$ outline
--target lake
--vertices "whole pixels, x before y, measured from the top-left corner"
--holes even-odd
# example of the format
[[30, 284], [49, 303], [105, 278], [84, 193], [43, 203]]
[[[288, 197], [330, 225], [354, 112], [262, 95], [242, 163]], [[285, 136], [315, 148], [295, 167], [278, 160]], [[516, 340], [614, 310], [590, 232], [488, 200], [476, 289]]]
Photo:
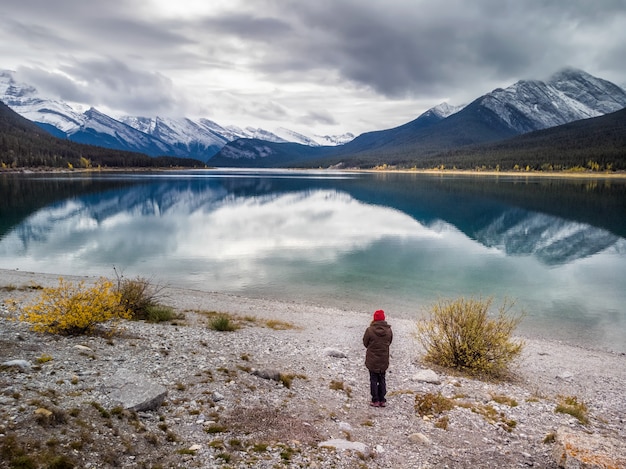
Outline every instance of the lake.
[[506, 298], [515, 300], [515, 310], [526, 312], [519, 333], [602, 349], [626, 353], [626, 179], [472, 175], [271, 170], [198, 170], [145, 173], [104, 172], [49, 174], [0, 174], [0, 268], [63, 274], [115, 276], [113, 268], [127, 277], [143, 276], [159, 284], [336, 307], [369, 313], [383, 308], [390, 317], [418, 318], [439, 298], [493, 297], [496, 307]]

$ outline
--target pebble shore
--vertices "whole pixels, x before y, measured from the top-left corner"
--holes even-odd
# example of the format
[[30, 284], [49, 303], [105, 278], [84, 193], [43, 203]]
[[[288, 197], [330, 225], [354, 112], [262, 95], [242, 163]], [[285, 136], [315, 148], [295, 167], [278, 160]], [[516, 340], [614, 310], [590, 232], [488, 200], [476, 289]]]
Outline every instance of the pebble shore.
[[[169, 323], [124, 322], [120, 333], [112, 337], [99, 336], [61, 337], [31, 332], [26, 324], [8, 319], [8, 310], [2, 303], [10, 298], [20, 302], [33, 300], [39, 292], [20, 288], [27, 285], [56, 286], [59, 276], [0, 269], [0, 287], [15, 286], [0, 292], [0, 363], [18, 362], [29, 365], [0, 367], [0, 448], [25, 446], [33, 453], [65, 454], [81, 468], [236, 467], [437, 468], [560, 467], [555, 457], [555, 440], [560, 431], [595, 436], [608, 444], [620, 467], [626, 439], [625, 419], [626, 355], [587, 349], [525, 337], [525, 348], [509, 382], [485, 382], [434, 369], [420, 361], [422, 351], [415, 338], [415, 321], [387, 317], [395, 333], [388, 375], [388, 405], [384, 408], [369, 407], [369, 377], [364, 365], [363, 333], [371, 318], [371, 313], [173, 288], [164, 288], [162, 302], [174, 308], [182, 317]], [[118, 409], [105, 392], [105, 381], [121, 369], [147, 378], [168, 391], [163, 403], [155, 410], [134, 412]], [[444, 395], [455, 407], [439, 415], [418, 415], [415, 399], [428, 393]], [[209, 329], [206, 311], [219, 311], [242, 319], [242, 327], [229, 333]], [[589, 421], [585, 425], [569, 414], [554, 412], [561, 396], [573, 396], [587, 406]], [[10, 467], [6, 450], [0, 453], [0, 468]], [[67, 280], [96, 281], [88, 277], [63, 277]]]

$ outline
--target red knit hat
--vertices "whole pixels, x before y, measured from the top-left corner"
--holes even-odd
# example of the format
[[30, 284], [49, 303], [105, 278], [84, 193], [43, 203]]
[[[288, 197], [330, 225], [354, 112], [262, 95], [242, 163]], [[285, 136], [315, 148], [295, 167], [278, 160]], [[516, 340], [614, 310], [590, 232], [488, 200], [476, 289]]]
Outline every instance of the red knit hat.
[[385, 319], [385, 314], [383, 310], [379, 310], [375, 311], [373, 318], [374, 321], [384, 321]]

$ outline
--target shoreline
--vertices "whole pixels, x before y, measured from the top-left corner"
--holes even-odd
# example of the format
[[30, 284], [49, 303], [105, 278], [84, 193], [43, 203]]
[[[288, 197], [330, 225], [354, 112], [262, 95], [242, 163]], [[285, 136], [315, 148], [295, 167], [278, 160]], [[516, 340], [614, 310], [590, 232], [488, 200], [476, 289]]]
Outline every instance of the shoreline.
[[[177, 285], [159, 284], [159, 288], [165, 292], [165, 298], [163, 302], [167, 304], [167, 298], [172, 295], [179, 297], [175, 302], [180, 305], [188, 305], [199, 298], [210, 298], [215, 304], [219, 304], [226, 310], [230, 309], [234, 312], [240, 312], [244, 309], [236, 304], [249, 304], [278, 305], [282, 308], [288, 308], [295, 311], [318, 310], [332, 311], [335, 313], [350, 316], [361, 322], [365, 316], [365, 311], [332, 305], [326, 305], [298, 300], [269, 297], [261, 297], [247, 296], [239, 294], [205, 290]], [[57, 286], [59, 278], [76, 282], [84, 281], [87, 283], [94, 282], [102, 276], [111, 279], [111, 275], [72, 275], [31, 271], [15, 269], [0, 268], [0, 289], [8, 285], [19, 288], [23, 288], [31, 284], [47, 287]], [[547, 337], [542, 334], [533, 334], [532, 330], [528, 329], [515, 335], [522, 340], [539, 342], [578, 349], [591, 353], [596, 352], [616, 356], [626, 356], [626, 352], [622, 352], [608, 348], [603, 348]], [[416, 320], [405, 316], [394, 316], [393, 320], [414, 324]]]
[[[140, 414], [141, 424], [158, 440], [164, 432], [156, 428], [167, 423], [168, 431], [177, 434], [177, 441], [141, 446], [142, 438], [134, 439], [136, 428], [114, 419], [120, 441], [133, 441], [134, 449], [130, 461], [122, 448], [113, 467], [135, 467], [136, 461], [181, 459], [176, 449], [194, 448], [185, 466], [220, 467], [218, 455], [226, 452], [246, 467], [272, 467], [281, 462], [281, 451], [290, 447], [295, 455], [292, 467], [515, 467], [521, 465], [552, 468], [553, 445], [543, 441], [563, 428], [581, 435], [591, 434], [626, 441], [626, 429], [623, 424], [623, 390], [626, 386], [626, 356], [528, 337], [520, 359], [512, 366], [513, 379], [501, 382], [481, 381], [435, 367], [436, 381], [423, 381], [417, 376], [431, 367], [421, 361], [423, 351], [416, 340], [414, 320], [388, 317], [394, 332], [388, 376], [388, 407], [374, 410], [368, 404], [368, 381], [361, 338], [370, 318], [355, 311], [166, 286], [161, 301], [185, 316], [174, 324], [151, 324], [136, 320], [122, 324], [124, 335], [113, 337], [60, 337], [29, 332], [26, 324], [0, 318], [4, 330], [0, 352], [0, 364], [9, 360], [36, 360], [44, 355], [53, 358], [32, 371], [15, 373], [0, 372], [0, 389], [10, 389], [14, 398], [0, 396], [6, 406], [0, 406], [0, 445], [8, 428], [26, 436], [40, 427], [31, 421], [34, 409], [24, 412], [22, 402], [42, 402], [37, 390], [54, 390], [56, 406], [64, 409], [83, 408], [80, 415], [95, 411], [89, 402], [107, 403], [102, 388], [119, 367], [147, 376], [168, 390], [167, 405], [158, 410], [159, 418], [150, 412]], [[0, 290], [0, 306], [8, 297], [27, 302], [38, 296], [38, 290], [18, 288], [30, 285], [57, 286], [59, 275], [0, 269], [0, 288], [12, 285], [15, 291]], [[459, 404], [446, 414], [446, 430], [438, 426], [441, 416], [420, 418], [415, 409], [416, 398], [425, 393], [441, 393]], [[257, 319], [234, 333], [210, 331], [201, 311], [215, 311]], [[584, 425], [569, 415], [554, 411], [560, 396], [571, 396], [587, 405], [590, 422]], [[106, 421], [94, 414], [92, 445], [101, 445], [101, 451], [117, 443]], [[275, 370], [295, 376], [291, 387], [258, 377], [253, 370]], [[317, 446], [321, 441], [363, 445], [369, 455]], [[513, 427], [503, 428], [503, 420], [484, 417], [465, 406], [497, 410]], [[280, 416], [272, 430], [283, 429], [277, 437], [256, 419], [245, 415]], [[252, 447], [257, 438], [276, 448], [259, 460]], [[281, 331], [259, 325], [268, 320], [284, 321], [295, 326]], [[66, 280], [92, 282], [97, 276], [63, 276]], [[498, 395], [515, 400], [515, 406], [494, 402]], [[226, 433], [214, 435], [206, 430], [219, 423]], [[248, 450], [239, 452], [230, 442], [240, 441]], [[54, 431], [62, 431], [63, 425], [53, 426]], [[60, 441], [67, 439], [60, 432], [56, 438]]]
[[[330, 305], [325, 306], [318, 303], [309, 303], [302, 301], [278, 298], [260, 297], [250, 297], [238, 294], [204, 290], [189, 287], [160, 284], [159, 288], [165, 293], [163, 303], [167, 304], [170, 296], [176, 296], [175, 303], [180, 307], [190, 308], [200, 298], [210, 299], [212, 303], [219, 305], [225, 311], [242, 314], [254, 304], [261, 305], [265, 308], [270, 308], [273, 304], [281, 306], [277, 309], [290, 309], [296, 314], [309, 310], [331, 311], [336, 314], [352, 317], [356, 321], [363, 321], [365, 316], [364, 311]], [[0, 268], [0, 289], [9, 285], [18, 289], [26, 287], [31, 284], [46, 287], [53, 287], [58, 285], [59, 278], [76, 282], [84, 281], [91, 284], [103, 276], [91, 275], [71, 275]], [[619, 357], [626, 356], [626, 352], [622, 352], [608, 348], [601, 348], [583, 344], [570, 342], [533, 333], [529, 330], [514, 336], [525, 341], [549, 344], [554, 346], [575, 349], [590, 353], [596, 353]], [[414, 325], [416, 320], [401, 316], [394, 316], [392, 320]], [[297, 322], [297, 317], [291, 319]]]
[[589, 179], [599, 178], [606, 179], [626, 179], [626, 171], [603, 172], [581, 171], [519, 171], [505, 170], [501, 171], [491, 170], [427, 169], [373, 169], [351, 168], [336, 169], [330, 168], [230, 168], [206, 166], [202, 168], [180, 167], [176, 168], [168, 167], [142, 168], [144, 167], [122, 168], [111, 167], [101, 168], [31, 168], [27, 167], [19, 168], [0, 168], [0, 174], [25, 174], [58, 173], [62, 174], [75, 173], [122, 172], [150, 172], [214, 170], [220, 171], [237, 170], [245, 170], [252, 171], [256, 170], [269, 171], [273, 170], [300, 171], [349, 172], [355, 172], [389, 174], [411, 174], [469, 176], [509, 177], [526, 178], [535, 177], [558, 178]]
[[[347, 168], [342, 171], [353, 171], [357, 172], [413, 174], [443, 175], [494, 176], [517, 177], [521, 178], [538, 177], [568, 178], [581, 179], [598, 178], [621, 179], [626, 179], [626, 171], [603, 172], [579, 171], [522, 171], [502, 170], [504, 171], [488, 170], [436, 169], [360, 169], [356, 168], [352, 169]], [[333, 171], [333, 169], [328, 170]]]

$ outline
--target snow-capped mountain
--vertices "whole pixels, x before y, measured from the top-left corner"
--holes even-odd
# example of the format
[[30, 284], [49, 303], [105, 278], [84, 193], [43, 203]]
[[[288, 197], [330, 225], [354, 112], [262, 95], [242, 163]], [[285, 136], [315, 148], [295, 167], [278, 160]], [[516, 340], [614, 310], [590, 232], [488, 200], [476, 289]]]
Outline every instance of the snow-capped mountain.
[[12, 72], [0, 72], [0, 99], [17, 113], [30, 120], [57, 137], [66, 138], [73, 141], [110, 148], [139, 152], [154, 156], [162, 155], [183, 156], [183, 152], [161, 141], [135, 129], [98, 111], [93, 107], [81, 113], [66, 103], [41, 97], [35, 88], [29, 85], [18, 83], [14, 80]]
[[205, 161], [216, 153], [229, 142], [242, 138], [255, 138], [272, 142], [295, 142], [313, 146], [342, 144], [349, 136], [311, 138], [287, 129], [279, 129], [276, 133], [260, 128], [247, 127], [243, 129], [235, 126], [224, 127], [206, 118], [195, 119], [185, 118], [123, 116], [117, 119], [108, 116], [92, 107], [84, 113], [74, 108], [70, 104], [42, 97], [33, 86], [15, 81], [12, 71], [0, 71], [0, 100], [22, 116], [34, 122], [57, 137], [69, 139], [73, 141], [111, 148], [141, 152], [153, 156], [163, 155], [194, 158]]
[[479, 102], [481, 106], [492, 111], [509, 127], [517, 133], [524, 133], [556, 126], [582, 119], [600, 116], [626, 107], [626, 91], [607, 81], [592, 76], [584, 71], [568, 68], [553, 75], [548, 81], [530, 80], [522, 80], [504, 89], [497, 89], [480, 98]]
[[81, 126], [84, 122], [84, 116], [65, 103], [39, 97], [35, 88], [25, 84], [19, 84], [14, 81], [12, 73], [5, 71], [0, 71], [0, 99], [7, 105], [19, 114], [28, 119], [35, 122], [58, 129], [59, 133], [66, 134], [75, 130]]
[[83, 113], [84, 119], [83, 123], [79, 128], [67, 133], [67, 137], [72, 141], [106, 147], [139, 152], [154, 156], [164, 155], [179, 156], [184, 156], [183, 151], [179, 152], [164, 142], [110, 117], [100, 112], [93, 107]]
[[[347, 133], [340, 135], [331, 136], [327, 135], [324, 136], [320, 135], [307, 136], [297, 132], [281, 127], [273, 131], [275, 135], [287, 142], [292, 142], [314, 147], [317, 146], [333, 146], [342, 145], [354, 139], [356, 137], [351, 133]], [[261, 138], [259, 137], [250, 137], [253, 138]]]
[[187, 118], [176, 119], [163, 117], [139, 117], [125, 116], [120, 118], [121, 121], [133, 128], [158, 139], [177, 149], [186, 156], [201, 159], [207, 159], [207, 154], [211, 156], [216, 153], [227, 143], [232, 139], [219, 132], [220, 126], [207, 120], [203, 122], [195, 122]]

